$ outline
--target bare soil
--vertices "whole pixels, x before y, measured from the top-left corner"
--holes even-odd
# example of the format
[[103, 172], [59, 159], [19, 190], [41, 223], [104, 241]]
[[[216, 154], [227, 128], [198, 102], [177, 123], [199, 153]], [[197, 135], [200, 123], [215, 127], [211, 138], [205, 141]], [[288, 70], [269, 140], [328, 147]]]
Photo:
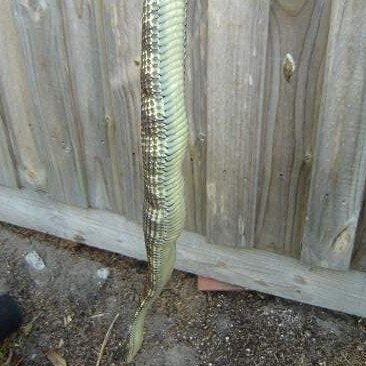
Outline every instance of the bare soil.
[[[30, 366], [57, 365], [49, 360], [51, 352], [63, 358], [69, 366], [95, 366], [105, 336], [114, 318], [119, 314], [104, 351], [101, 365], [121, 365], [121, 346], [144, 283], [146, 265], [141, 262], [46, 235], [0, 223], [0, 288], [7, 288], [10, 293], [17, 298], [23, 310], [25, 320], [23, 328], [0, 346], [0, 364]], [[366, 321], [360, 318], [290, 301], [251, 291], [227, 293], [205, 293], [197, 290], [195, 276], [176, 271], [168, 286], [154, 307], [148, 319], [144, 344], [134, 363], [138, 366], [209, 366], [267, 366], [282, 365], [357, 366], [366, 365]], [[37, 270], [25, 262], [25, 256], [34, 250], [43, 260], [45, 268]], [[105, 279], [100, 274], [108, 274], [109, 269], [109, 276]]]

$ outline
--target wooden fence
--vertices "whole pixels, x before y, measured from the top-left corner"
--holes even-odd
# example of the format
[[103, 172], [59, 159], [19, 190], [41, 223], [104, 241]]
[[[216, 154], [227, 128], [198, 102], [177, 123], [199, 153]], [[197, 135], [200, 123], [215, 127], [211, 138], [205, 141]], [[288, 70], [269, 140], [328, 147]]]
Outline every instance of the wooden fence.
[[[185, 164], [186, 192], [188, 207], [186, 230], [179, 242], [177, 268], [280, 296], [366, 317], [366, 211], [365, 198], [366, 162], [366, 1], [360, 0], [190, 0], [188, 35], [186, 90], [190, 124], [190, 146]], [[140, 104], [139, 77], [142, 0], [1, 0], [0, 5], [0, 220], [42, 231], [142, 259], [145, 255], [141, 228], [142, 202], [141, 156], [139, 144]]]

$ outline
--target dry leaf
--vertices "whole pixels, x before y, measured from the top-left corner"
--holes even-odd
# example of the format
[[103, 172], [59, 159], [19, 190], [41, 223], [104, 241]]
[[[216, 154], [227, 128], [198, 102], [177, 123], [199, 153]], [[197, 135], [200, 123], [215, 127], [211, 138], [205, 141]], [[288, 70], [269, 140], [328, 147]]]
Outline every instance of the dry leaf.
[[38, 315], [34, 317], [32, 321], [26, 324], [22, 327], [22, 331], [25, 336], [28, 336], [32, 332], [34, 323], [37, 321], [40, 316], [39, 313]]
[[56, 352], [52, 350], [48, 352], [47, 353], [47, 357], [52, 364], [54, 366], [67, 366], [66, 360]]

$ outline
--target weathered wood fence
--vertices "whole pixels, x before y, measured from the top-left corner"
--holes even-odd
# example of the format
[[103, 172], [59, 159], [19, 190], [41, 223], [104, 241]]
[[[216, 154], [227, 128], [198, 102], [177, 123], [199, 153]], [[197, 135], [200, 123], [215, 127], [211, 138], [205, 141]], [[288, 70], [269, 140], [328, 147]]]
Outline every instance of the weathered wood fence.
[[[351, 313], [366, 316], [366, 216], [365, 193], [366, 169], [366, 3], [362, 0], [191, 0], [189, 13], [187, 67], [187, 97], [190, 121], [191, 142], [185, 165], [186, 191], [188, 206], [186, 230], [178, 246], [178, 268], [284, 297]], [[139, 258], [145, 257], [140, 225], [142, 208], [141, 155], [139, 145], [140, 103], [139, 84], [141, 0], [1, 0], [0, 6], [0, 220], [35, 229]]]

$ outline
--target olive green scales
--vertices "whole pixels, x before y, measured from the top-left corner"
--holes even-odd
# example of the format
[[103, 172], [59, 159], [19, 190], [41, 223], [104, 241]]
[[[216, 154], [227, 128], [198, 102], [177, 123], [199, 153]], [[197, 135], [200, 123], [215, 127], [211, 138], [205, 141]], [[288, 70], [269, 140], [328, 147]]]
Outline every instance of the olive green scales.
[[141, 138], [143, 157], [144, 195], [144, 213], [143, 224], [148, 264], [148, 277], [145, 292], [131, 325], [127, 347], [126, 361], [131, 361], [141, 346], [143, 335], [144, 321], [148, 310], [154, 300], [158, 296], [170, 277], [175, 265], [176, 251], [176, 241], [183, 228], [185, 216], [184, 185], [182, 166], [188, 139], [188, 125], [184, 94], [184, 73], [186, 18], [186, 0], [144, 0], [143, 15], [141, 77]]

